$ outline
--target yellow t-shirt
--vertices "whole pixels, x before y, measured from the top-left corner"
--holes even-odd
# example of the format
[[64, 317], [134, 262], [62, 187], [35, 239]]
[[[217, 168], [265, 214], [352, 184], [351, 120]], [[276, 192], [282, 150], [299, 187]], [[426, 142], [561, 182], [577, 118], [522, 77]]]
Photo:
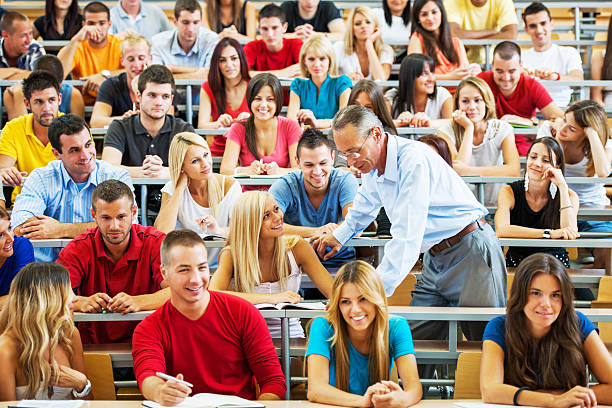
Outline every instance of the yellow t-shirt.
[[[79, 44], [73, 58], [73, 64], [72, 75], [73, 79], [78, 80], [84, 77], [99, 73], [103, 70], [114, 70], [122, 68], [120, 61], [121, 53], [120, 45], [121, 40], [117, 37], [108, 33], [108, 42], [107, 46], [101, 49], [95, 49], [91, 47], [88, 41], [84, 41]], [[96, 95], [91, 92], [84, 96], [85, 103], [89, 105], [94, 103]]]
[[[30, 174], [34, 169], [46, 166], [51, 161], [56, 159], [51, 150], [52, 148], [50, 142], [45, 145], [34, 135], [33, 126], [33, 116], [32, 113], [16, 118], [7, 123], [0, 134], [0, 154], [7, 155], [16, 159], [15, 167], [20, 171]], [[17, 195], [21, 191], [21, 187], [15, 187], [12, 196], [13, 202]], [[59, 115], [63, 115], [60, 111]]]
[[[481, 7], [477, 7], [472, 4], [471, 0], [442, 0], [447, 14], [448, 21], [456, 23], [464, 30], [473, 30], [494, 29], [498, 31], [505, 26], [513, 24], [518, 24], [518, 20], [515, 8], [512, 0], [489, 0]], [[485, 62], [484, 47], [480, 46], [466, 46], [468, 59], [470, 63], [479, 63], [481, 64]]]

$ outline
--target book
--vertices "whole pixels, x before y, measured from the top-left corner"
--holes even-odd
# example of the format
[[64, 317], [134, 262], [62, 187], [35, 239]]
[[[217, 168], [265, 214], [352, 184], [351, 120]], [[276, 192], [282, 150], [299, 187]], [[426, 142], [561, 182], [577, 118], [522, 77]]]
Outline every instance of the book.
[[253, 305], [259, 310], [272, 309], [280, 310], [287, 309], [295, 309], [318, 310], [325, 310], [326, 306], [323, 302], [302, 302], [297, 304], [291, 303], [280, 303], [276, 304], [266, 303], [257, 304]]
[[[236, 396], [207, 393], [200, 393], [188, 398], [174, 407], [189, 408], [266, 408], [263, 404], [257, 401], [250, 401]], [[146, 400], [142, 402], [143, 406], [151, 408], [164, 408], [164, 406], [153, 401]]]

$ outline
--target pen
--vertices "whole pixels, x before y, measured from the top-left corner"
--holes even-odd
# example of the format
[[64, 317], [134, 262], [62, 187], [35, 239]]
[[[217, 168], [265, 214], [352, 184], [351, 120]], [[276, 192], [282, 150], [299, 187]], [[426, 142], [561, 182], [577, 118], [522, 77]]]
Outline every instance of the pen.
[[192, 384], [188, 382], [166, 374], [161, 372], [156, 372], [156, 376], [168, 381], [170, 380], [175, 381], [179, 383], [183, 384], [189, 387], [193, 388], [193, 384]]

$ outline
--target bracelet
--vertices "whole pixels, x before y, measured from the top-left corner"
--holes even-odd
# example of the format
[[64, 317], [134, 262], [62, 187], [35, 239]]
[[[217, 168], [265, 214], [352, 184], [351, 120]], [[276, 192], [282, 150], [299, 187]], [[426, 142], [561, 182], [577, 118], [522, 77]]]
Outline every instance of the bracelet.
[[573, 208], [573, 205], [569, 205], [562, 207], [558, 210], [561, 211], [565, 209], [572, 208]]
[[515, 393], [514, 395], [513, 402], [515, 406], [519, 406], [517, 399], [519, 395], [522, 391], [529, 390], [530, 390], [530, 388], [526, 386], [522, 387], [520, 387]]
[[556, 77], [555, 81], [559, 81], [560, 79], [560, 73], [556, 72], [557, 78]]

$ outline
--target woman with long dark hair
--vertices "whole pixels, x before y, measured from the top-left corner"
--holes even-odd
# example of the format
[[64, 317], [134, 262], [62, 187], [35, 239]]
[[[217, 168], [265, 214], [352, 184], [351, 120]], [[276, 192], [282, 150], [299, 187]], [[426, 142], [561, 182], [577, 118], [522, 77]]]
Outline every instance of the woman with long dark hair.
[[226, 134], [227, 140], [220, 170], [221, 174], [230, 174], [244, 173], [252, 175], [260, 174], [281, 175], [297, 169], [296, 154], [297, 144], [301, 136], [301, 129], [297, 121], [280, 116], [281, 109], [283, 105], [283, 92], [279, 79], [271, 73], [261, 73], [254, 76], [249, 83], [246, 95], [249, 108], [251, 114], [247, 120], [234, 123]]
[[451, 80], [456, 79], [462, 79], [469, 75], [477, 75], [481, 70], [477, 64], [469, 65], [465, 49], [459, 38], [451, 35], [450, 25], [447, 19], [445, 9], [441, 0], [416, 0], [412, 8], [411, 25], [412, 33], [408, 47], [408, 54], [421, 53], [428, 55], [433, 59], [435, 68], [434, 73], [437, 79]]
[[399, 81], [399, 88], [390, 89], [385, 93], [385, 97], [391, 107], [391, 114], [397, 127], [411, 126], [422, 127], [437, 127], [443, 124], [439, 119], [449, 119], [452, 114], [452, 96], [444, 87], [436, 86], [435, 82], [433, 58], [423, 54], [410, 54], [404, 58], [400, 66]]
[[375, 8], [372, 10], [379, 23], [379, 28], [381, 31], [381, 36], [383, 43], [391, 45], [395, 52], [396, 57], [395, 62], [400, 63], [402, 57], [406, 55], [406, 49], [405, 45], [399, 45], [400, 42], [405, 44], [406, 38], [410, 37], [411, 33], [410, 28], [410, 21], [411, 17], [409, 0], [382, 0], [382, 8]]
[[[246, 120], [250, 114], [246, 98], [246, 91], [250, 78], [245, 54], [241, 45], [234, 38], [224, 38], [219, 41], [213, 52], [207, 81], [203, 82], [200, 94], [200, 103], [198, 125], [198, 129], [217, 129], [221, 127], [229, 127], [234, 121]], [[222, 156], [225, 149], [226, 138], [222, 135], [214, 135], [214, 139], [210, 145], [210, 149], [213, 156]]]
[[255, 9], [253, 5], [246, 0], [206, 0], [203, 12], [203, 26], [219, 34], [219, 38], [232, 38], [236, 40], [249, 40], [254, 39], [256, 34]]
[[[591, 78], [594, 80], [612, 80], [612, 17], [611, 15], [609, 22], [607, 34], [607, 41], [605, 50], [593, 50], [590, 63], [591, 63]], [[612, 87], [602, 87], [599, 86], [590, 88], [590, 98], [605, 107], [612, 107]]]
[[355, 84], [351, 91], [347, 105], [360, 105], [365, 107], [376, 115], [382, 123], [385, 131], [397, 135], [397, 130], [385, 102], [381, 87], [373, 80], [364, 79]]
[[45, 0], [45, 14], [34, 21], [33, 36], [36, 39], [39, 35], [44, 40], [70, 40], [82, 27], [84, 19], [79, 9], [78, 0]]
[[[480, 388], [484, 402], [492, 403], [567, 408], [572, 406], [593, 407], [599, 404], [606, 405], [612, 403], [612, 358], [598, 334], [597, 328], [581, 313], [575, 310], [573, 304], [573, 286], [566, 270], [558, 259], [548, 254], [533, 254], [521, 262], [513, 280], [505, 316], [496, 317], [487, 324], [483, 338], [483, 349], [480, 376]], [[599, 384], [589, 388], [587, 375], [589, 371], [595, 376]]]

